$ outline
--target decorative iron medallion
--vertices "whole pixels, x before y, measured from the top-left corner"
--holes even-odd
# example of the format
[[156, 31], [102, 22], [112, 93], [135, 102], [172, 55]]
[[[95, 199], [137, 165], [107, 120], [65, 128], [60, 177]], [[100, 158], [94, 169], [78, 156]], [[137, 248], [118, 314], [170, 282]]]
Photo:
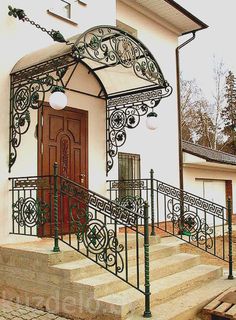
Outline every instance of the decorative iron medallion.
[[205, 219], [200, 217], [199, 214], [188, 209], [184, 203], [181, 214], [181, 206], [179, 202], [175, 203], [173, 199], [169, 199], [167, 205], [168, 211], [167, 218], [171, 220], [175, 228], [179, 231], [186, 235], [188, 235], [191, 240], [198, 243], [200, 245], [204, 245], [208, 249], [213, 248], [213, 228], [209, 226]]
[[124, 263], [122, 253], [124, 250], [124, 246], [119, 243], [118, 239], [115, 234], [114, 230], [108, 229], [106, 224], [101, 219], [95, 218], [95, 215], [88, 209], [81, 208], [79, 205], [73, 204], [70, 209], [71, 227], [73, 232], [77, 233], [78, 242], [83, 244], [90, 254], [89, 258], [101, 264], [104, 264], [106, 268], [116, 267], [116, 272], [121, 273], [124, 269]]
[[141, 198], [137, 196], [129, 196], [129, 195], [122, 198], [117, 198], [115, 201], [115, 202], [131, 211], [135, 213], [137, 213], [143, 216], [144, 212], [144, 203], [145, 203], [144, 199]]
[[49, 205], [46, 203], [37, 199], [35, 199], [31, 197], [25, 198], [22, 197], [13, 204], [13, 220], [17, 222], [21, 227], [27, 226], [33, 228], [31, 227], [39, 226], [43, 224], [47, 221], [47, 216], [49, 212]]

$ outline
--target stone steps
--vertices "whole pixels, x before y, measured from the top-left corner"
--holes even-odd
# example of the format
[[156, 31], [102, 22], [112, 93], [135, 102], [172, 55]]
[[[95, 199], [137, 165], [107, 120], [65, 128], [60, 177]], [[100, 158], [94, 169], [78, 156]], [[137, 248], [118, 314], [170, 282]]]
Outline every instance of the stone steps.
[[[151, 262], [150, 267], [150, 278], [153, 280], [173, 274], [187, 269], [199, 263], [199, 256], [181, 253], [175, 255], [164, 258]], [[126, 283], [117, 278], [113, 275], [106, 272], [106, 273], [99, 275], [87, 278], [76, 282], [78, 286], [82, 286], [86, 290], [91, 290], [95, 299], [100, 297], [106, 295], [119, 292], [131, 287]], [[129, 268], [129, 281], [134, 285], [136, 285], [136, 266]], [[144, 266], [140, 264], [140, 286], [143, 291], [144, 275]]]
[[[49, 239], [30, 243], [14, 244], [0, 247], [0, 292], [5, 293], [5, 298], [16, 299], [21, 303], [26, 303], [33, 307], [36, 307], [76, 319], [117, 320], [143, 319], [142, 315], [144, 307], [144, 294], [137, 290], [60, 241], [61, 252], [57, 253], [52, 252], [53, 240]], [[179, 241], [166, 239], [161, 243], [154, 237], [150, 237], [151, 241], [150, 250], [150, 264], [151, 296], [153, 319], [164, 320], [192, 320], [205, 302], [207, 303], [211, 297], [223, 288], [227, 288], [233, 283], [231, 281], [215, 280], [221, 277], [223, 270], [219, 267], [200, 265], [199, 256], [179, 252]], [[129, 281], [136, 285], [136, 239], [131, 233], [128, 237], [128, 245]], [[139, 244], [140, 289], [144, 290], [144, 280], [143, 247]], [[119, 237], [120, 244], [125, 239], [122, 233]], [[126, 271], [117, 274], [125, 278]], [[204, 288], [210, 288], [205, 291], [210, 296], [204, 296]], [[196, 294], [203, 295], [196, 299]], [[122, 253], [122, 259], [126, 254]], [[57, 307], [55, 311], [55, 300]], [[218, 288], [214, 288], [217, 283]], [[54, 299], [54, 304], [50, 302]], [[71, 240], [76, 241], [75, 237]]]
[[[201, 319], [201, 309], [222, 292], [235, 285], [235, 280], [232, 281], [221, 277], [220, 279], [216, 279], [205, 284], [200, 287], [190, 291], [182, 295], [160, 304], [152, 306], [152, 313], [153, 319], [164, 320], [184, 320]], [[139, 309], [134, 313], [126, 318], [128, 320], [143, 320], [142, 313], [143, 309]]]
[[[205, 265], [197, 265], [187, 270], [175, 273], [157, 280], [151, 282], [151, 288], [152, 296], [151, 294], [152, 304], [155, 305], [158, 303], [162, 303], [175, 297], [186, 293], [190, 290], [192, 290], [198, 286], [202, 283], [206, 283], [213, 279], [219, 278], [222, 274], [222, 268], [213, 266]], [[122, 315], [122, 318], [125, 318], [129, 313], [133, 312], [142, 305], [144, 305], [144, 299], [142, 294], [136, 290], [131, 288], [116, 294], [116, 293], [102, 297], [103, 298], [98, 299], [101, 304], [101, 309], [116, 311], [117, 313]]]
[[[72, 261], [53, 265], [51, 267], [57, 275], [63, 273], [63, 276], [72, 281], [73, 281], [85, 278], [89, 275], [91, 277], [94, 275], [100, 274], [104, 272], [104, 269], [96, 264], [92, 261], [84, 257], [77, 260]], [[176, 245], [167, 245], [155, 244], [150, 247], [150, 261], [161, 259], [172, 255], [177, 253], [180, 247]], [[136, 249], [130, 249], [128, 252], [128, 256], [129, 266], [131, 274], [136, 267], [137, 262], [136, 259]], [[144, 252], [143, 248], [140, 248], [139, 255], [140, 261], [143, 261], [143, 256]], [[119, 282], [121, 281], [112, 275], [106, 273], [107, 275], [112, 277]], [[141, 264], [141, 268], [143, 268], [143, 264]]]

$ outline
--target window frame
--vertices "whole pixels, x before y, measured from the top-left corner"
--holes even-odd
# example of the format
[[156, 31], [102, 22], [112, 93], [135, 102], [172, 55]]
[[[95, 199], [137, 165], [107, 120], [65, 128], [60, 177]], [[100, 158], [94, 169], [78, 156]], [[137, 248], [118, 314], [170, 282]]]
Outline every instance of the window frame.
[[[140, 180], [141, 178], [141, 159], [140, 154], [129, 153], [123, 152], [118, 152], [118, 180], [119, 182], [126, 181]], [[122, 184], [121, 182], [119, 189], [119, 198], [123, 198], [128, 196], [135, 197], [140, 197], [140, 190], [134, 190], [133, 188], [129, 189], [126, 189], [122, 188]], [[123, 172], [122, 171], [122, 166], [127, 166]], [[130, 166], [131, 168], [128, 167]]]

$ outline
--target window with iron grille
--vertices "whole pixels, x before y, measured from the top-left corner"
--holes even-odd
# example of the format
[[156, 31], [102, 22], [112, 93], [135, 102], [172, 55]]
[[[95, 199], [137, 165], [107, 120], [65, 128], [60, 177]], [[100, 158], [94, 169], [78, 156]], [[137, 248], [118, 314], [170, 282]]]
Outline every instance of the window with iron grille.
[[[129, 180], [140, 179], [140, 155], [138, 154], [133, 154], [120, 152], [119, 154], [118, 152], [118, 176], [119, 182], [121, 182], [125, 180]], [[126, 189], [122, 188], [122, 183], [119, 189], [119, 198], [122, 198], [126, 196], [140, 196], [140, 191], [138, 190], [130, 189]]]

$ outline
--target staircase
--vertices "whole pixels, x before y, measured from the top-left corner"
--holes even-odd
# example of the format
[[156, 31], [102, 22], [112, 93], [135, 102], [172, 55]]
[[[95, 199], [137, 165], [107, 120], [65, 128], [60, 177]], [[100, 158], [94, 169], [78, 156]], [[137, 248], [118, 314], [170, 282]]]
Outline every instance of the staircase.
[[[12, 233], [16, 235], [41, 236], [42, 240], [26, 243], [20, 243], [0, 247], [0, 287], [1, 297], [75, 319], [127, 320], [149, 318], [161, 320], [194, 320], [201, 308], [217, 295], [235, 284], [222, 276], [222, 268], [200, 264], [200, 256], [180, 252], [180, 242], [184, 241], [220, 259], [229, 262], [229, 279], [233, 279], [232, 270], [232, 218], [231, 202], [228, 200], [228, 209], [161, 182], [152, 178], [140, 181], [110, 182], [109, 192], [111, 200], [57, 174], [57, 163], [54, 163], [54, 175], [11, 178], [12, 208]], [[117, 195], [121, 187], [137, 189], [142, 197], [137, 198], [128, 196], [124, 200], [112, 197]], [[229, 247], [223, 242], [219, 249], [216, 245], [216, 237], [219, 233], [224, 236], [228, 231]], [[155, 227], [175, 236], [161, 241], [155, 234]], [[151, 224], [151, 236], [149, 237], [149, 220]], [[150, 215], [147, 209], [150, 202]]]
[[[71, 248], [60, 242], [61, 252], [52, 252], [53, 242], [50, 238], [38, 241], [0, 246], [0, 281], [1, 297], [75, 319], [95, 319], [112, 320], [125, 319], [130, 320], [143, 319], [142, 315], [144, 308], [143, 294], [137, 290]], [[201, 265], [199, 256], [180, 252], [180, 240], [169, 237], [161, 241], [156, 237], [150, 237], [150, 275], [152, 292], [151, 303], [152, 318], [160, 320], [183, 320], [194, 319], [203, 306], [221, 292], [234, 284], [222, 277], [222, 268], [217, 266]], [[137, 249], [135, 245], [135, 234], [128, 234], [128, 241], [129, 277], [131, 284], [136, 278], [136, 259]], [[139, 256], [143, 256], [143, 243], [139, 242]], [[142, 262], [139, 266], [141, 276], [144, 271]], [[123, 240], [122, 235], [118, 235], [118, 239]]]

